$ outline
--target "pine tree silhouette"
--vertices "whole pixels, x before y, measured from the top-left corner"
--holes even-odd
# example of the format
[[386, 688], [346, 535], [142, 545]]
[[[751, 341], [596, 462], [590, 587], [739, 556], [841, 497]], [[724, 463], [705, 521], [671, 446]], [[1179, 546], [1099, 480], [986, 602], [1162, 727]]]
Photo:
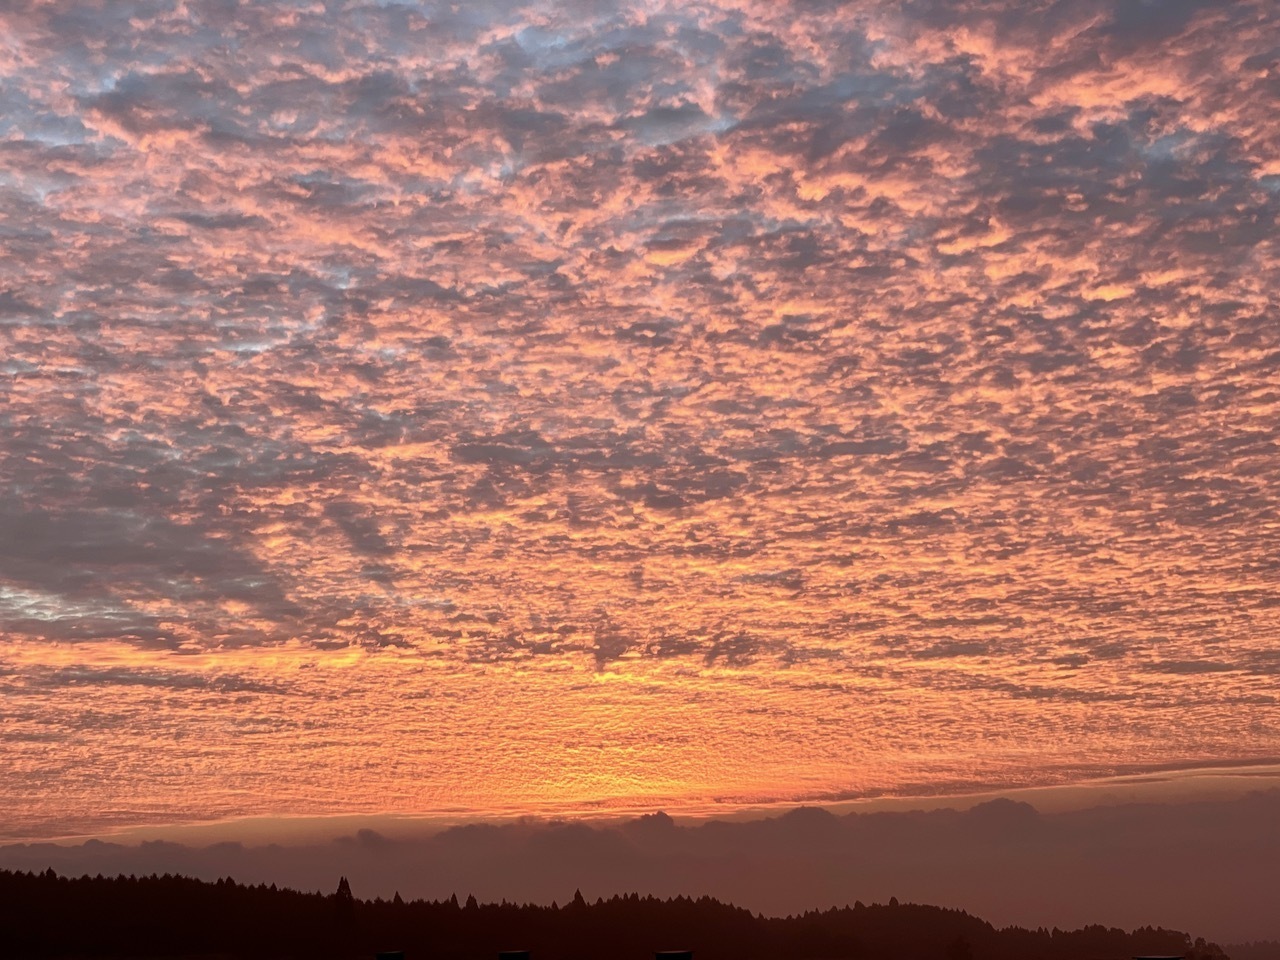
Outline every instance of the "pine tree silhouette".
[[342, 876], [340, 880], [334, 896], [339, 903], [354, 904], [354, 898], [348, 881], [346, 877]]

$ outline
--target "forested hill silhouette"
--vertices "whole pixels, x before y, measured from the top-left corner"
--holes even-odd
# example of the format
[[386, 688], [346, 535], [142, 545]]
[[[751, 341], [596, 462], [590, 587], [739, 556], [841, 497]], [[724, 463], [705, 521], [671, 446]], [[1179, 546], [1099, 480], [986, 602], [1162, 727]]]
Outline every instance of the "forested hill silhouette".
[[661, 900], [632, 894], [588, 903], [578, 894], [565, 906], [459, 903], [456, 896], [446, 901], [359, 900], [343, 877], [334, 894], [305, 893], [268, 886], [244, 886], [226, 878], [212, 883], [177, 876], [65, 878], [49, 870], [43, 873], [0, 871], [0, 953], [6, 957], [243, 957], [372, 958], [376, 951], [403, 950], [407, 960], [492, 960], [500, 949], [532, 949], [534, 960], [649, 960], [660, 949], [693, 949], [697, 960], [1012, 960], [1093, 960], [1150, 955], [1179, 955], [1198, 960], [1221, 960], [1223, 950], [1177, 931], [1144, 928], [1131, 932], [1094, 926], [1075, 931], [1000, 929], [961, 911], [914, 904], [861, 905], [783, 918], [765, 918], [710, 898]]

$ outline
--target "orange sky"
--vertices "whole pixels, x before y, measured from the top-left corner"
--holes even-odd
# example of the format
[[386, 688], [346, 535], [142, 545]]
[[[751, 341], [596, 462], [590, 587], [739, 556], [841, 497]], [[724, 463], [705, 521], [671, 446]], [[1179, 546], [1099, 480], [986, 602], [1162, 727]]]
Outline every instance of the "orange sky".
[[1276, 215], [1280, 202], [1276, 9], [1259, 2], [602, 2], [429, 4], [30, 1], [0, 10], [0, 837], [44, 837], [230, 817], [385, 812], [446, 817], [718, 808], [1064, 784], [1142, 770], [1280, 757], [1280, 511]]

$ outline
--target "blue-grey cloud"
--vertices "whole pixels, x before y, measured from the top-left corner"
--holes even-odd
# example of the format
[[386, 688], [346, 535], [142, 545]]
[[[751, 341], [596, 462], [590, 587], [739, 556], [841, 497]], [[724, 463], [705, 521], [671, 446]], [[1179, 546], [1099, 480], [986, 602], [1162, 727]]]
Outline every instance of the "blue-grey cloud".
[[[129, 795], [152, 796], [161, 820], [192, 813], [127, 754], [204, 721], [163, 691], [195, 690], [226, 712], [206, 732], [227, 754], [207, 816], [327, 802], [411, 808], [457, 794], [468, 809], [568, 809], [681, 797], [690, 802], [1005, 780], [1013, 768], [1042, 781], [1123, 767], [1273, 755], [1280, 730], [1276, 693], [1278, 482], [1274, 229], [1280, 209], [1275, 14], [1266, 3], [471, 3], [138, 2], [9, 4], [0, 14], [0, 410], [0, 650], [22, 742], [56, 731], [91, 775], [126, 777], [109, 801], [72, 789], [62, 811], [45, 809], [57, 776], [23, 752], [10, 805], [26, 830], [129, 817]], [[288, 688], [319, 746], [268, 791], [247, 786], [290, 750], [267, 690]], [[386, 727], [412, 731], [403, 766], [375, 763], [355, 800], [325, 793], [344, 756], [391, 750]], [[459, 711], [401, 712], [403, 697], [439, 687], [468, 690]], [[473, 770], [491, 739], [512, 745], [492, 774]], [[88, 712], [57, 678], [77, 673], [93, 682]], [[174, 783], [198, 768], [174, 755]]]

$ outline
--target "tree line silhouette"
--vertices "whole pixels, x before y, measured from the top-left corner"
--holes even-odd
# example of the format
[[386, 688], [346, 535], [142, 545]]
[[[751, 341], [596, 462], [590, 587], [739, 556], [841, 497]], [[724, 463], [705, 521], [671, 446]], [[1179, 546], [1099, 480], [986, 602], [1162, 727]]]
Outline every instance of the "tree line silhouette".
[[344, 876], [333, 894], [306, 893], [264, 885], [247, 886], [225, 878], [211, 883], [176, 875], [61, 878], [51, 868], [43, 873], [0, 871], [0, 956], [16, 958], [159, 958], [204, 957], [372, 959], [379, 951], [404, 950], [406, 960], [492, 960], [501, 949], [529, 949], [537, 960], [649, 960], [658, 949], [692, 949], [697, 960], [1097, 960], [1149, 955], [1184, 956], [1191, 960], [1224, 960], [1222, 948], [1181, 932], [1147, 927], [1130, 932], [1095, 925], [1072, 931], [996, 927], [963, 911], [916, 904], [861, 904], [782, 918], [767, 918], [708, 897], [660, 899], [629, 894], [588, 902], [578, 893], [563, 906], [449, 900], [357, 899]]

